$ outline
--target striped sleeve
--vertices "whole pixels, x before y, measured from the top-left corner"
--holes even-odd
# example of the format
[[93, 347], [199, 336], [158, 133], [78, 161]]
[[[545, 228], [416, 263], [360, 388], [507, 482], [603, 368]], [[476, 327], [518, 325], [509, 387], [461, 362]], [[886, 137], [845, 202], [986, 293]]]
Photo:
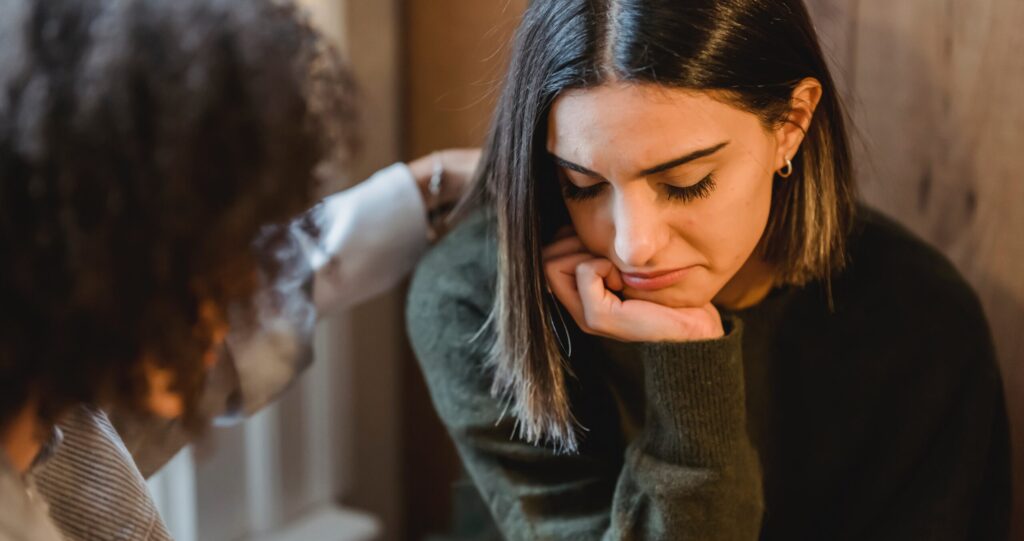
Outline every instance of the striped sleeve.
[[81, 406], [59, 424], [65, 438], [52, 457], [36, 469], [34, 474], [39, 493], [49, 502], [51, 517], [67, 538], [73, 540], [128, 540], [171, 541], [170, 536], [156, 508], [143, 478], [105, 413], [97, 409]]

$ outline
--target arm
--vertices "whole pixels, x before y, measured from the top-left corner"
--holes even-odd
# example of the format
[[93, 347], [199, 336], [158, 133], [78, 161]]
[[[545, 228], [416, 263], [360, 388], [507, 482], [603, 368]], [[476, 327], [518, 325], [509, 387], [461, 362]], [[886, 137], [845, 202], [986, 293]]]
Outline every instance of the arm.
[[[214, 377], [209, 393], [221, 397], [216, 403], [220, 410], [250, 415], [275, 399], [312, 360], [311, 343], [315, 320], [373, 297], [396, 286], [413, 268], [427, 249], [428, 213], [440, 210], [460, 198], [476, 168], [480, 150], [443, 150], [406, 164], [398, 163], [382, 170], [357, 186], [330, 196], [288, 227], [304, 259], [298, 263], [301, 279], [277, 286], [291, 310], [247, 335], [230, 337], [229, 352], [220, 362], [233, 364], [224, 368], [224, 377]], [[430, 194], [429, 186], [437, 162], [442, 174], [439, 194]], [[319, 235], [314, 239], [308, 233], [307, 224], [313, 224]], [[312, 277], [312, 307], [308, 305], [310, 273]]]
[[[330, 196], [288, 227], [294, 244], [286, 257], [288, 265], [294, 265], [293, 279], [274, 285], [288, 301], [286, 308], [251, 333], [232, 333], [222, 355], [209, 374], [201, 407], [205, 415], [228, 421], [250, 415], [271, 403], [311, 363], [311, 336], [316, 318], [375, 296], [395, 286], [413, 267], [427, 248], [427, 208], [448, 204], [460, 198], [477, 164], [479, 150], [447, 150], [437, 154], [443, 164], [442, 192], [435, 198], [427, 188], [433, 172], [432, 156], [385, 168], [357, 186]], [[163, 422], [122, 411], [111, 411], [111, 418], [144, 475], [149, 476], [160, 468], [191, 440], [191, 436], [175, 421]], [[321, 233], [316, 240], [306, 233], [303, 223], [313, 221]], [[308, 291], [312, 280], [312, 303]]]
[[[288, 229], [295, 248], [281, 258], [289, 265], [295, 265], [294, 280], [273, 284], [279, 296], [287, 300], [273, 318], [267, 319], [249, 333], [233, 332], [229, 338], [227, 351], [220, 361], [222, 374], [214, 374], [207, 392], [214, 401], [212, 411], [232, 416], [252, 414], [273, 401], [312, 361], [311, 344], [315, 321], [336, 311], [369, 299], [394, 287], [413, 267], [427, 248], [427, 200], [421, 189], [430, 179], [420, 159], [409, 165], [398, 163], [382, 170], [357, 186], [330, 196], [291, 224]], [[310, 230], [318, 232], [316, 238], [308, 234]]]
[[502, 403], [491, 396], [486, 360], [488, 336], [472, 340], [486, 319], [491, 300], [489, 278], [494, 276], [493, 262], [484, 268], [481, 262], [491, 259], [478, 251], [462, 251], [452, 246], [486, 242], [462, 231], [455, 232], [421, 266], [414, 281], [408, 308], [410, 335], [436, 407], [462, 459], [505, 536], [510, 539], [757, 539], [760, 527], [762, 499], [757, 457], [746, 435], [740, 324], [731, 326], [723, 339], [685, 343], [637, 344], [636, 351], [645, 366], [647, 409], [645, 430], [624, 450], [620, 442], [614, 409], [608, 407], [604, 389], [593, 373], [599, 363], [594, 350], [574, 353], [573, 364], [582, 386], [573, 411], [587, 431], [579, 455], [565, 455], [515, 439], [512, 420], [503, 413]]
[[[368, 180], [353, 188], [328, 197], [308, 215], [320, 228], [319, 242], [313, 242], [307, 256], [314, 271], [313, 296], [318, 314], [322, 316], [348, 306], [352, 306], [392, 288], [408, 275], [427, 249], [428, 215], [442, 211], [460, 198], [469, 184], [479, 159], [479, 150], [446, 150], [420, 158], [408, 164], [396, 164], [379, 172]], [[435, 165], [440, 165], [441, 181], [438, 194], [431, 194], [429, 188]]]
[[313, 296], [318, 314], [323, 315], [358, 303], [394, 287], [413, 267], [427, 248], [427, 210], [416, 179], [411, 169], [404, 164], [396, 164], [377, 173], [366, 181], [350, 189], [328, 197], [309, 214], [320, 229], [319, 242], [311, 243], [308, 257], [314, 271]]

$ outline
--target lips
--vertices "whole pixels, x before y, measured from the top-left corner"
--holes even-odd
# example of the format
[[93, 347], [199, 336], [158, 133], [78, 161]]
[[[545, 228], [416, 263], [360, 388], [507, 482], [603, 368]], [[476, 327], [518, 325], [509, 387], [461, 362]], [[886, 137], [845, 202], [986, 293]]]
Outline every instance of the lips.
[[640, 290], [657, 290], [672, 286], [680, 281], [693, 270], [696, 266], [687, 267], [669, 270], [646, 273], [622, 273], [623, 282], [629, 287]]

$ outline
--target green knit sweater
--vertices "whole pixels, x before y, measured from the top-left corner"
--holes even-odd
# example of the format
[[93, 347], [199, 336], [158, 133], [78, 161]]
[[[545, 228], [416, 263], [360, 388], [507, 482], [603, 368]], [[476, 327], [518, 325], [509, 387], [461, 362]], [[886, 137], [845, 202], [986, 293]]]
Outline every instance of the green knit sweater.
[[492, 221], [482, 212], [463, 223], [425, 258], [414, 277], [407, 315], [412, 341], [438, 412], [501, 532], [509, 539], [891, 540], [1005, 540], [1009, 508], [1008, 431], [1001, 384], [989, 331], [977, 297], [945, 258], [889, 220], [862, 208], [850, 243], [850, 265], [832, 281], [832, 310], [824, 284], [778, 288], [754, 308], [723, 315], [727, 336], [717, 340], [685, 343], [625, 344], [589, 337], [573, 329], [572, 409], [585, 429], [579, 455], [562, 455], [513, 437], [513, 422], [490, 392], [491, 378], [484, 366], [490, 335], [473, 338], [484, 324], [493, 298], [496, 264]]

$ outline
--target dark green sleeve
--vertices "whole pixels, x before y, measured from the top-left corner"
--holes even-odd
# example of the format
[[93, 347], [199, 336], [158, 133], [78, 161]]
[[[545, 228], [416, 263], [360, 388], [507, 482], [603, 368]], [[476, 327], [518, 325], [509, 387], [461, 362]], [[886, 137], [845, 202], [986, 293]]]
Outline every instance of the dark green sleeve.
[[[646, 430], [625, 449], [602, 431], [619, 431], [615, 420], [599, 419], [587, 410], [575, 410], [586, 430], [579, 455], [566, 455], [514, 438], [513, 423], [490, 393], [490, 378], [484, 366], [488, 336], [475, 337], [485, 320], [490, 305], [489, 268], [478, 257], [443, 245], [422, 263], [413, 285], [408, 308], [410, 334], [435, 405], [463, 461], [504, 535], [509, 539], [658, 539], [745, 540], [758, 538], [763, 504], [758, 461], [747, 436], [741, 348], [741, 325], [733, 324], [724, 339], [694, 343], [635, 345], [645, 366], [648, 408]], [[588, 359], [573, 358], [574, 366]]]

